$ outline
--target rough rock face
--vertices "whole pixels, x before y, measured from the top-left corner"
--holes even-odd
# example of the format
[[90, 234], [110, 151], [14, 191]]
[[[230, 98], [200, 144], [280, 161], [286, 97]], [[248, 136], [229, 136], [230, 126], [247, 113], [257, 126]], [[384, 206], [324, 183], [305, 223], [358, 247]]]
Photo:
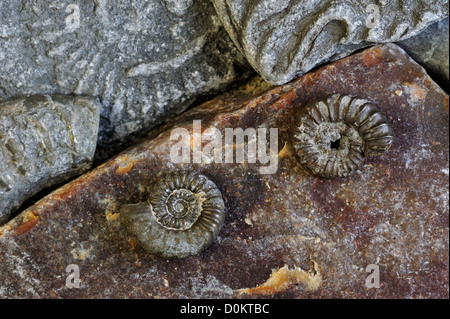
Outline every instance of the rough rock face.
[[344, 1], [316, 0], [311, 1], [291, 0], [213, 0], [219, 15], [235, 43], [245, 55], [250, 63], [266, 81], [276, 84], [283, 84], [323, 63], [346, 55], [371, 43], [382, 43], [398, 41], [417, 34], [430, 24], [448, 16], [448, 0], [423, 0], [411, 1], [389, 0], [377, 5], [373, 0]]
[[398, 43], [414, 60], [423, 65], [432, 78], [448, 92], [450, 83], [449, 80], [449, 20], [448, 18], [432, 25], [416, 36], [405, 40]]
[[64, 181], [72, 177], [86, 172], [91, 166], [97, 143], [98, 126], [101, 106], [97, 99], [84, 97], [56, 96], [34, 96], [0, 103], [0, 224], [4, 223], [13, 211], [19, 207], [25, 200], [47, 187]]
[[[148, 140], [130, 149], [43, 199], [0, 229], [0, 297], [127, 298], [219, 298], [223, 297], [334, 298], [449, 298], [449, 205], [449, 98], [403, 50], [391, 43], [369, 49], [319, 69], [284, 86], [275, 88], [257, 96], [246, 94], [218, 98], [187, 112], [152, 134]], [[168, 260], [152, 256], [130, 238], [120, 220], [120, 207], [125, 204], [141, 203], [146, 200], [159, 175], [179, 170], [191, 170], [207, 176], [222, 193], [226, 209], [224, 225], [213, 245], [198, 255], [179, 260]], [[291, 126], [302, 109], [315, 100], [320, 101], [333, 94], [344, 94], [372, 101], [391, 124], [397, 138], [388, 152], [382, 156], [366, 159], [360, 170], [349, 178], [329, 179], [316, 178], [297, 161], [291, 142]], [[170, 140], [172, 128], [184, 129], [193, 134], [193, 120], [201, 120], [202, 132], [214, 127], [223, 133], [226, 128], [278, 128], [278, 165], [273, 174], [261, 174], [262, 161], [224, 164], [174, 164], [169, 153], [179, 140]], [[71, 269], [79, 269], [79, 290], [65, 285]], [[247, 148], [236, 141], [233, 149]], [[379, 287], [374, 276], [379, 269]]]
[[1, 0], [0, 5], [0, 101], [31, 94], [73, 94], [99, 97], [103, 105], [99, 144], [107, 147], [131, 134], [144, 131], [182, 112], [200, 96], [222, 89], [251, 68], [229, 38], [209, 1], [179, 0], [136, 0], [132, 1], [116, 0], [75, 1], [69, 0]]

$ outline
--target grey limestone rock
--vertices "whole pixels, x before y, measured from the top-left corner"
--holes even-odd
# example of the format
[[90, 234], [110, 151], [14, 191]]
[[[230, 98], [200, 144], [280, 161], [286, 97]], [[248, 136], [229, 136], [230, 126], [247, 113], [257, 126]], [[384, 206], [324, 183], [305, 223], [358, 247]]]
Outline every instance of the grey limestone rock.
[[398, 43], [414, 60], [424, 66], [424, 67], [433, 79], [445, 89], [449, 91], [449, 20], [448, 18], [432, 25], [418, 35]]
[[135, 134], [142, 133], [182, 112], [200, 97], [223, 89], [233, 81], [251, 72], [250, 66], [228, 36], [210, 1], [192, 0], [30, 0], [1, 0], [0, 5], [0, 101], [21, 96], [39, 94], [84, 95], [100, 97], [102, 105], [99, 138], [99, 145], [110, 147]]
[[320, 64], [340, 58], [373, 43], [383, 43], [399, 41], [415, 35], [431, 24], [448, 16], [448, 0], [410, 0], [406, 1], [396, 0], [379, 1], [367, 0], [332, 1], [314, 0], [309, 1], [299, 0], [213, 0], [219, 15], [235, 43], [245, 55], [250, 63], [261, 75], [266, 80], [274, 84], [282, 84], [309, 71]]
[[86, 172], [91, 166], [96, 147], [101, 104], [96, 99], [87, 97], [55, 96], [46, 96], [42, 95], [28, 97], [0, 103], [0, 225], [6, 221], [12, 212], [16, 209], [27, 199], [47, 187], [64, 181], [72, 177]]

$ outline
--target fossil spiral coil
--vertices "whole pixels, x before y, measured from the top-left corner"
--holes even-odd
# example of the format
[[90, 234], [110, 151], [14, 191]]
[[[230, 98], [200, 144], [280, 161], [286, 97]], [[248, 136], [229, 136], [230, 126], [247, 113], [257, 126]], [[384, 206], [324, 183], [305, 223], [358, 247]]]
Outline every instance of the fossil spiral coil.
[[380, 155], [387, 152], [396, 138], [393, 129], [384, 115], [371, 103], [366, 100], [345, 95], [334, 94], [323, 100], [312, 103], [303, 110], [296, 120], [291, 140], [296, 153], [302, 165], [306, 167], [315, 175], [326, 178], [345, 177], [350, 175], [363, 165], [364, 157]]
[[195, 255], [210, 246], [217, 236], [224, 222], [224, 215], [225, 207], [222, 195], [215, 184], [205, 176], [194, 172], [179, 171], [170, 173], [159, 178], [152, 188], [147, 202], [122, 205], [120, 213], [122, 222], [126, 227], [129, 234], [136, 238], [145, 250], [155, 255], [167, 258], [183, 258], [191, 255]]

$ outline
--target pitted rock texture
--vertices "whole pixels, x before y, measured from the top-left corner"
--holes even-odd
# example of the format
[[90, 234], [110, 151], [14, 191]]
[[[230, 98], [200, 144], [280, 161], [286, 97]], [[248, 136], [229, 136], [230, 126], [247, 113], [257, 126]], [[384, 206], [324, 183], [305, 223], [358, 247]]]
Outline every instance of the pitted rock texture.
[[365, 47], [372, 43], [384, 43], [398, 41], [417, 34], [427, 26], [448, 16], [448, 0], [421, 0], [409, 1], [391, 0], [377, 3], [372, 0], [332, 1], [315, 0], [311, 1], [295, 0], [213, 0], [218, 13], [229, 33], [236, 44], [245, 55], [250, 63], [264, 79], [273, 84], [283, 84], [325, 62], [343, 57], [358, 49]]
[[64, 181], [72, 177], [86, 172], [91, 166], [96, 148], [100, 111], [101, 106], [97, 99], [82, 97], [58, 96], [34, 96], [0, 103], [0, 225], [6, 221], [12, 212], [16, 209], [27, 199], [47, 187]]
[[432, 25], [416, 36], [405, 40], [398, 43], [414, 60], [424, 66], [427, 71], [430, 75], [442, 88], [448, 92], [450, 90], [449, 73], [449, 20], [448, 18]]
[[116, 0], [75, 1], [69, 0], [1, 0], [0, 5], [0, 101], [31, 94], [73, 94], [99, 97], [103, 105], [99, 135], [99, 145], [107, 148], [120, 142], [132, 134], [139, 134], [175, 116], [183, 111], [200, 97], [222, 89], [252, 70], [229, 38], [209, 1], [191, 0], [136, 0], [132, 1]]
[[[0, 297], [77, 298], [449, 298], [449, 97], [424, 71], [397, 46], [390, 44], [371, 48], [319, 69], [288, 84], [253, 96], [248, 94], [225, 96], [188, 111], [158, 130], [153, 136], [58, 190], [21, 214], [0, 229]], [[181, 169], [195, 171], [208, 177], [222, 193], [226, 209], [224, 225], [214, 243], [200, 254], [180, 260], [168, 260], [151, 255], [130, 238], [121, 222], [120, 209], [123, 204], [143, 203], [160, 175]], [[366, 159], [362, 168], [349, 178], [325, 179], [315, 177], [298, 162], [290, 140], [290, 129], [297, 115], [312, 101], [320, 101], [337, 92], [373, 101], [390, 122], [397, 137], [390, 150], [383, 156]], [[171, 161], [170, 152], [178, 140], [170, 140], [172, 128], [184, 129], [193, 134], [193, 120], [201, 120], [202, 132], [209, 128], [216, 128], [223, 134], [226, 128], [279, 128], [278, 169], [272, 174], [260, 174], [261, 162], [249, 163], [176, 164]], [[78, 265], [80, 272], [80, 289], [66, 288], [67, 265]], [[373, 265], [380, 267], [380, 287], [376, 290], [365, 285]], [[180, 310], [167, 307], [166, 316], [176, 317]], [[234, 149], [246, 147], [238, 143]]]

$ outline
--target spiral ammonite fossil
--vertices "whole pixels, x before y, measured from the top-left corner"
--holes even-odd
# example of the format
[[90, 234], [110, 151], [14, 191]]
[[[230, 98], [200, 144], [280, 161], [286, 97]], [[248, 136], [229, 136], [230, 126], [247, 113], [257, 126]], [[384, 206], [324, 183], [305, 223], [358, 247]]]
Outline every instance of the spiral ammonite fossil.
[[175, 257], [180, 258], [197, 254], [212, 244], [219, 232], [224, 222], [224, 215], [225, 207], [222, 195], [215, 184], [205, 176], [194, 172], [179, 171], [165, 175], [158, 179], [151, 191], [147, 202], [136, 204], [127, 204], [122, 206], [120, 213], [122, 223], [126, 226], [128, 233], [137, 239], [144, 249], [152, 254], [167, 258]]
[[315, 175], [327, 178], [345, 177], [350, 175], [362, 166], [365, 157], [370, 156], [381, 155], [390, 148], [395, 138], [394, 131], [384, 115], [372, 104], [366, 100], [345, 95], [336, 94], [308, 106], [302, 111], [297, 119], [292, 135], [292, 143], [296, 153], [302, 165], [306, 167]]

